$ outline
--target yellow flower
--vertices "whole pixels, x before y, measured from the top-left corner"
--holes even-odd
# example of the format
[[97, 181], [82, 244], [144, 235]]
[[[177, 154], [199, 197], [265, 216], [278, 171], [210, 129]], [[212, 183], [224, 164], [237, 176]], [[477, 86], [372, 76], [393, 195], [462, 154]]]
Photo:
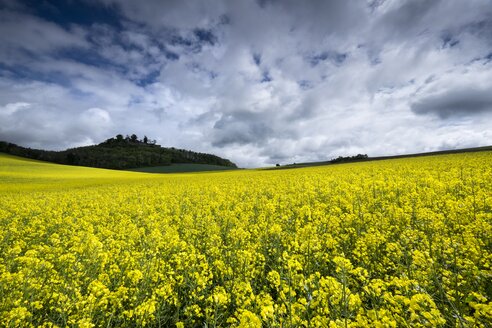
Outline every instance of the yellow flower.
[[261, 320], [253, 313], [247, 310], [243, 310], [239, 316], [239, 323], [238, 327], [241, 328], [258, 328], [262, 327]]

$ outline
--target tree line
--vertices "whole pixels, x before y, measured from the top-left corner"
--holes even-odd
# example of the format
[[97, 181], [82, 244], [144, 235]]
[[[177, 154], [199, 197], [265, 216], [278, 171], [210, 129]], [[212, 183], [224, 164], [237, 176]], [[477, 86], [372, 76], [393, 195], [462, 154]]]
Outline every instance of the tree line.
[[227, 159], [210, 154], [195, 152], [188, 150], [162, 147], [156, 144], [156, 140], [151, 140], [145, 135], [143, 139], [139, 139], [137, 135], [125, 136], [118, 134], [114, 138], [110, 138], [97, 145], [73, 148], [62, 151], [49, 151], [22, 147], [11, 143], [0, 141], [0, 152], [28, 158], [61, 164], [84, 166], [113, 169], [123, 169], [170, 165], [174, 163], [186, 163], [220, 165], [221, 166], [236, 167], [236, 165]]

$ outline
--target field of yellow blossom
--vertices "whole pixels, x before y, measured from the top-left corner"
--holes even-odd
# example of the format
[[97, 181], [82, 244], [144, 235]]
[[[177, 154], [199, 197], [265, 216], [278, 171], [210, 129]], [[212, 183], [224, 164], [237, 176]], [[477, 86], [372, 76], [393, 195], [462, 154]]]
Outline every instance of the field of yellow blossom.
[[139, 327], [440, 327], [492, 327], [492, 151], [339, 165], [291, 170], [247, 170], [226, 172], [158, 175], [55, 165], [0, 155], [0, 327]]

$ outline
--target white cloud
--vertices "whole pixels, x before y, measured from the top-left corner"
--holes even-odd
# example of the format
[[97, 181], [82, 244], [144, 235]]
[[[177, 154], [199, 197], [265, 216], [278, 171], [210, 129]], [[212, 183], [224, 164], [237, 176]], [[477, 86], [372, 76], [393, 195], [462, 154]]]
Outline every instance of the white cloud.
[[59, 50], [76, 47], [83, 48], [87, 48], [89, 45], [78, 30], [71, 31], [67, 31], [55, 24], [26, 14], [4, 10], [0, 10], [0, 27], [2, 32], [0, 34], [0, 43], [2, 46], [0, 49], [0, 56], [3, 64], [15, 64], [20, 56], [26, 60], [33, 56], [44, 54], [53, 53]]
[[18, 102], [14, 103], [8, 103], [4, 106], [0, 106], [0, 115], [5, 118], [10, 116], [15, 113], [22, 110], [22, 109], [29, 108], [31, 104], [30, 104], [26, 102]]
[[[488, 125], [492, 111], [487, 93], [492, 69], [492, 10], [488, 0], [454, 1], [376, 1], [372, 7], [361, 1], [244, 1], [238, 2], [148, 1], [144, 2], [104, 0], [105, 5], [114, 4], [122, 12], [121, 28], [109, 25], [72, 26], [68, 29], [14, 9], [0, 11], [2, 33], [0, 63], [10, 67], [0, 80], [0, 115], [8, 124], [0, 126], [0, 138], [33, 146], [59, 148], [101, 141], [118, 133], [145, 135], [166, 145], [213, 153], [230, 158], [241, 166], [252, 166], [328, 159], [340, 155], [366, 153], [371, 156], [490, 144], [491, 131]], [[471, 107], [465, 116], [448, 114], [457, 104]], [[55, 56], [61, 49], [71, 49], [77, 56]]]

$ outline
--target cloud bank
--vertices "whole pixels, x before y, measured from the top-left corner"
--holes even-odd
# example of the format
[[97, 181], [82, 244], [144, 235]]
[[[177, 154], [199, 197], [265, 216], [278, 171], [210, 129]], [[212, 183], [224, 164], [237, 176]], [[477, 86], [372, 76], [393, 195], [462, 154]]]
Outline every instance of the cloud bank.
[[0, 138], [26, 146], [57, 149], [99, 142], [118, 133], [146, 135], [165, 145], [215, 153], [246, 167], [328, 159], [335, 156], [366, 153], [371, 156], [425, 151], [492, 144], [492, 30], [492, 7], [489, 0], [449, 1], [393, 0], [353, 1], [311, 1], [307, 2], [267, 0], [257, 1], [174, 1], [90, 0], [61, 3], [55, 1], [31, 2], [0, 0]]

